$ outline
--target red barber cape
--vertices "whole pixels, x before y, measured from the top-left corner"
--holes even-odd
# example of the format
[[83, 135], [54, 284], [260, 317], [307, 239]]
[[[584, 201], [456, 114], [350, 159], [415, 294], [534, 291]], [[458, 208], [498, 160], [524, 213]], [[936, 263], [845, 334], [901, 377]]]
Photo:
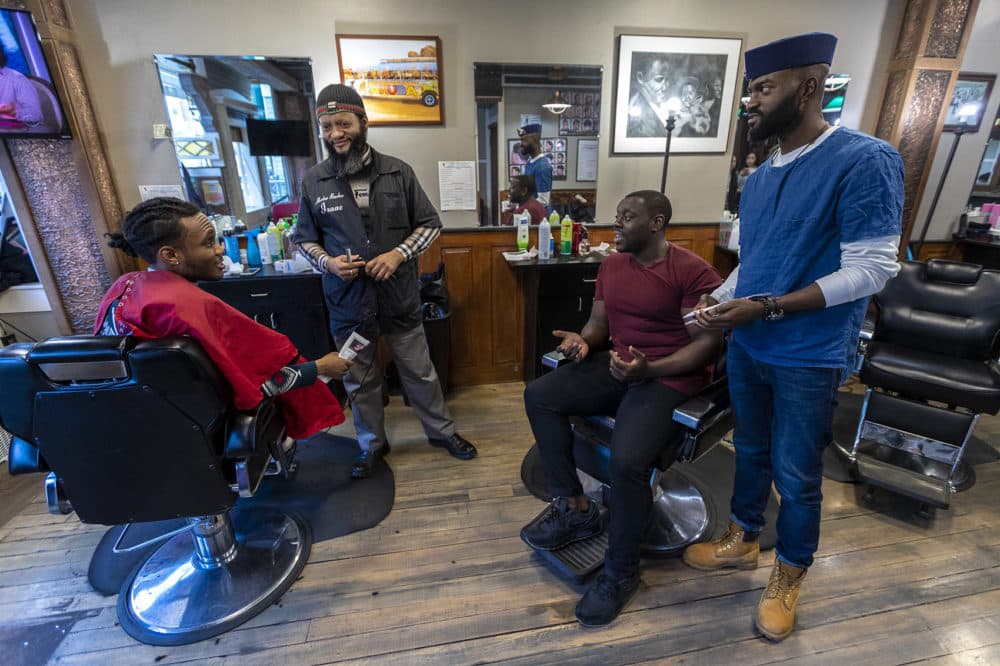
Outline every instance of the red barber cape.
[[[287, 337], [256, 322], [184, 278], [167, 271], [129, 272], [113, 283], [101, 302], [94, 333], [98, 333], [112, 303], [119, 298], [115, 319], [127, 327], [139, 340], [188, 335], [197, 340], [232, 387], [235, 406], [241, 410], [253, 409], [263, 398], [260, 386], [282, 367], [304, 361]], [[297, 439], [309, 436], [321, 429], [344, 422], [344, 416], [339, 404], [324, 384], [318, 383], [277, 396], [285, 418], [287, 433]]]

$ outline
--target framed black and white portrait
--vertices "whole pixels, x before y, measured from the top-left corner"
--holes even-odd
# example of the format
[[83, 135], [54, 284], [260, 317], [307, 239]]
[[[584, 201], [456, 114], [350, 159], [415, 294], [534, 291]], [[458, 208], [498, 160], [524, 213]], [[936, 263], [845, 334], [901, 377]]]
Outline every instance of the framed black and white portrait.
[[671, 114], [676, 125], [672, 136], [671, 153], [722, 153], [726, 151], [737, 89], [742, 40], [738, 38], [690, 37], [620, 35], [618, 39], [615, 92], [612, 126], [613, 131], [612, 154], [663, 154], [666, 142], [666, 121]]

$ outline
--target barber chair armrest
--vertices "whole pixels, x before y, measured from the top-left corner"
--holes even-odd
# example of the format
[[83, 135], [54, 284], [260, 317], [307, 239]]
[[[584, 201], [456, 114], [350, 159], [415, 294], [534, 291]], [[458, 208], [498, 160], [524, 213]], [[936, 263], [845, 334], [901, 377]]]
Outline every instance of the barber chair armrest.
[[223, 457], [234, 463], [234, 477], [233, 482], [241, 497], [249, 497], [253, 495], [267, 472], [271, 457], [287, 465], [289, 460], [281, 448], [285, 434], [284, 421], [277, 401], [269, 398], [264, 400], [251, 412], [236, 412], [229, 416]]
[[50, 471], [49, 467], [41, 456], [37, 446], [14, 435], [9, 448], [8, 468], [11, 475], [45, 472]]
[[284, 422], [276, 400], [269, 398], [260, 402], [253, 411], [235, 412], [228, 419], [225, 447], [222, 455], [229, 460], [270, 454], [273, 446], [280, 444], [284, 436]]
[[50, 338], [34, 345], [27, 356], [30, 363], [37, 364], [75, 362], [120, 360], [126, 352], [138, 343], [130, 336], [82, 336], [67, 336]]
[[673, 415], [674, 421], [694, 430], [701, 430], [709, 426], [730, 408], [730, 401], [727, 378], [722, 378], [713, 382], [696, 394], [675, 408]]
[[702, 456], [716, 444], [732, 428], [732, 412], [727, 378], [723, 377], [714, 381], [697, 394], [674, 409], [673, 420], [685, 427], [686, 431], [678, 457], [679, 460], [693, 461]]

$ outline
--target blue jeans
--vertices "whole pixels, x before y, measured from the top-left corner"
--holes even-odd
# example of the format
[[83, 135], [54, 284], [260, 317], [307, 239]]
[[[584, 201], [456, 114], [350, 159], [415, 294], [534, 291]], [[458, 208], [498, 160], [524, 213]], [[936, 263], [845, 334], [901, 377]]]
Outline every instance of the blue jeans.
[[779, 366], [754, 360], [738, 343], [729, 345], [727, 361], [729, 384], [734, 413], [734, 444], [736, 452], [736, 468], [730, 518], [748, 532], [759, 532], [764, 525], [764, 514], [773, 481], [781, 500], [777, 523], [777, 558], [794, 567], [810, 567], [818, 544], [822, 491], [822, 452], [832, 439], [833, 398], [839, 383], [840, 369]]

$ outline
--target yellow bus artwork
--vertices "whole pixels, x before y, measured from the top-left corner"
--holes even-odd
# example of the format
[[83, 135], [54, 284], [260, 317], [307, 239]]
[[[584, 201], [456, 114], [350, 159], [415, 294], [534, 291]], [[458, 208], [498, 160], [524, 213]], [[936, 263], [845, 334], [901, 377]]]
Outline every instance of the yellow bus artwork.
[[376, 68], [361, 71], [345, 70], [344, 75], [348, 84], [353, 86], [365, 98], [420, 102], [429, 107], [437, 106], [439, 99], [439, 89], [436, 57], [416, 57], [381, 59]]

